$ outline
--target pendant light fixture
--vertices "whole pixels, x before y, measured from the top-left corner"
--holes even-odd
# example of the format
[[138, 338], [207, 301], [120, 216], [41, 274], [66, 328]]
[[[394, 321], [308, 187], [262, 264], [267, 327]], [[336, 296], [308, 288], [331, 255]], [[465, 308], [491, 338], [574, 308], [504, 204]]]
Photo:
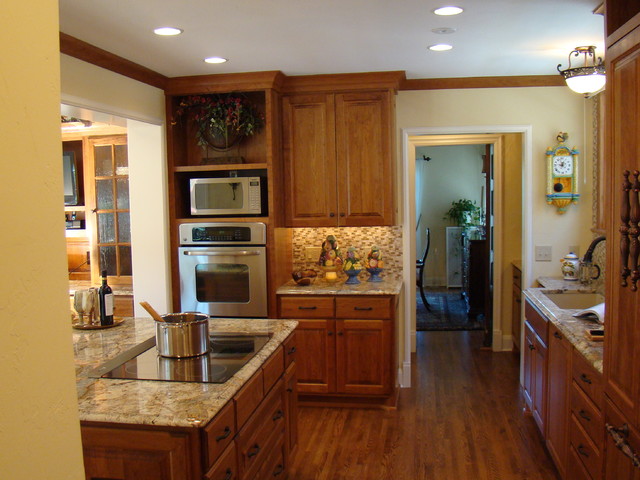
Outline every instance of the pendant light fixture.
[[[561, 70], [561, 64], [558, 64], [557, 69], [564, 78], [569, 88], [577, 93], [583, 94], [596, 93], [604, 87], [606, 81], [605, 68], [601, 57], [596, 58], [594, 46], [581, 46], [574, 49], [569, 55], [569, 66], [566, 70]], [[577, 57], [584, 54], [584, 67], [571, 67], [571, 57]]]

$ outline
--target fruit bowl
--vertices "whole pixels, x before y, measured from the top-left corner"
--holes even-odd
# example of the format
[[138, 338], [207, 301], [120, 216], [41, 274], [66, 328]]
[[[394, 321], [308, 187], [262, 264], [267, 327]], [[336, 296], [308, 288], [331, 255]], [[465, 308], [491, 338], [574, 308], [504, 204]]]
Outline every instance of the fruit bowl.
[[371, 275], [369, 279], [366, 281], [371, 282], [381, 282], [383, 281], [381, 277], [378, 275], [384, 270], [381, 268], [367, 268], [367, 270], [370, 274]]
[[348, 278], [345, 283], [346, 284], [359, 284], [360, 282], [357, 277], [358, 275], [361, 271], [361, 269], [352, 269], [350, 270], [344, 270], [344, 272], [348, 277]]
[[313, 284], [317, 277], [317, 273], [313, 270], [309, 269], [304, 269], [300, 270], [292, 271], [292, 277], [296, 284], [303, 286], [307, 286]]

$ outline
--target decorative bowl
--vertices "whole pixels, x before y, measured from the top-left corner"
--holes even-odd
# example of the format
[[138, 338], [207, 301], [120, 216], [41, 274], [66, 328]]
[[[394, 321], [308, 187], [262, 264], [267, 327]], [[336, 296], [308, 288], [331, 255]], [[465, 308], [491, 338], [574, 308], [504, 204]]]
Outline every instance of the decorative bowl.
[[348, 278], [345, 283], [346, 284], [357, 284], [362, 283], [358, 280], [357, 276], [361, 271], [361, 269], [352, 269], [350, 270], [344, 270], [344, 272], [348, 277]]
[[304, 270], [299, 270], [292, 272], [292, 278], [298, 285], [303, 286], [307, 286], [313, 284], [317, 277], [317, 273], [313, 270], [309, 269], [302, 269]]
[[370, 274], [370, 278], [366, 281], [371, 282], [381, 282], [383, 281], [381, 277], [378, 275], [384, 270], [381, 268], [367, 268], [367, 270]]

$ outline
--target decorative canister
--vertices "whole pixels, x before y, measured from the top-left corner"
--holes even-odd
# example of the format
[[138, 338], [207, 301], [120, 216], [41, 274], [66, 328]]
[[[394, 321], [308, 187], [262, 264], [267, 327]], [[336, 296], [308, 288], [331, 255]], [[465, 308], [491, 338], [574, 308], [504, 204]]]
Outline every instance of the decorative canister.
[[572, 251], [561, 260], [562, 267], [561, 268], [563, 274], [564, 280], [573, 281], [579, 280], [579, 275], [580, 261], [577, 255], [575, 255]]

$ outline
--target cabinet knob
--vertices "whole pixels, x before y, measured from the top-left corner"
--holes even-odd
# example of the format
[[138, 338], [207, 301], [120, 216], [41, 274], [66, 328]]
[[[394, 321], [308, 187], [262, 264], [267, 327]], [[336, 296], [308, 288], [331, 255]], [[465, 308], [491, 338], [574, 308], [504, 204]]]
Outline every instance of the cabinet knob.
[[583, 456], [588, 458], [589, 456], [589, 454], [584, 445], [580, 444], [577, 448], [578, 453]]
[[231, 430], [229, 426], [225, 426], [224, 430], [222, 434], [223, 435], [218, 436], [215, 438], [216, 442], [218, 442], [227, 438], [228, 438], [231, 433]]
[[558, 339], [562, 339], [562, 334], [561, 336], [558, 332], [554, 332], [554, 337]]
[[340, 215], [340, 217], [345, 217], [345, 213], [341, 212]]
[[223, 480], [231, 480], [233, 477], [233, 470], [232, 472], [231, 468], [227, 468], [227, 469], [225, 472], [225, 476]]
[[248, 458], [250, 458], [256, 455], [260, 452], [261, 448], [259, 444], [256, 443], [252, 448], [248, 450], [247, 455]]
[[535, 350], [535, 346], [533, 344], [529, 344], [528, 347], [530, 350]]
[[585, 374], [584, 373], [580, 375], [580, 379], [585, 383], [590, 384], [592, 384], [592, 380]]
[[331, 212], [329, 214], [330, 217], [334, 217], [335, 215], [335, 213]]
[[339, 331], [338, 334], [338, 336], [342, 336], [345, 334], [341, 331]]
[[328, 336], [332, 336], [333, 335], [333, 331], [328, 331]]
[[589, 422], [591, 421], [591, 417], [585, 411], [581, 409], [578, 413], [580, 417], [581, 417], [585, 420]]

